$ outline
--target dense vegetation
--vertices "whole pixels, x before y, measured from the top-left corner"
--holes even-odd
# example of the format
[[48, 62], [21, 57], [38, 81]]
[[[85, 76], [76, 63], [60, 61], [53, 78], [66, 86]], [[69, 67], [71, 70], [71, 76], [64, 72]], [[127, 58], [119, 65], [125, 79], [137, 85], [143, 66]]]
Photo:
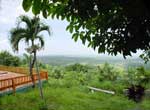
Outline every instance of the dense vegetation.
[[[59, 82], [59, 81], [63, 83], [68, 85], [70, 87], [76, 85], [88, 85], [102, 88], [107, 89], [114, 90], [120, 93], [122, 93], [122, 90], [126, 87], [131, 84], [137, 84], [141, 83], [144, 84], [145, 87], [149, 87], [148, 83], [147, 82], [143, 82], [148, 78], [150, 78], [150, 72], [149, 70], [145, 70], [144, 67], [130, 68], [127, 70], [124, 69], [124, 68], [111, 65], [107, 63], [103, 64], [95, 66], [85, 65], [77, 64], [69, 65], [64, 67], [62, 66], [52, 67], [47, 67], [49, 71], [49, 77], [53, 79], [50, 80], [55, 80]], [[108, 84], [108, 86], [107, 86], [103, 86], [106, 85]], [[114, 84], [113, 86], [111, 85]], [[117, 86], [114, 86], [115, 85]], [[112, 87], [109, 87], [110, 86]]]
[[[64, 66], [51, 66], [47, 64], [46, 65], [41, 63], [40, 62], [40, 67], [48, 70], [49, 74], [49, 78], [48, 83], [45, 83], [43, 87], [44, 91], [44, 97], [46, 101], [46, 105], [45, 104], [39, 97], [39, 95], [38, 88], [33, 89], [29, 89], [29, 91], [22, 93], [17, 93], [14, 97], [13, 95], [9, 96], [3, 96], [0, 100], [0, 109], [11, 110], [12, 108], [15, 110], [23, 109], [26, 110], [30, 110], [32, 106], [34, 108], [32, 109], [40, 110], [64, 110], [68, 109], [73, 110], [79, 109], [77, 110], [122, 110], [133, 109], [136, 107], [136, 103], [132, 100], [128, 100], [128, 97], [126, 97], [123, 91], [125, 89], [130, 85], [133, 84], [142, 84], [146, 89], [150, 88], [149, 82], [145, 82], [147, 78], [150, 78], [150, 71], [146, 70], [142, 67], [134, 68], [130, 68], [127, 70], [121, 67], [115, 66], [107, 63], [98, 65], [96, 66], [79, 64], [75, 64]], [[100, 92], [92, 92], [86, 87], [90, 86], [108, 90], [114, 91], [116, 95], [112, 95]], [[143, 100], [140, 104], [140, 107], [145, 110], [149, 110], [150, 108], [149, 104], [150, 102], [149, 97], [145, 96]], [[46, 107], [45, 109], [44, 109], [45, 105]], [[19, 102], [20, 104], [17, 103]]]
[[13, 55], [7, 51], [4, 51], [0, 52], [0, 65], [11, 66], [19, 66], [21, 63], [21, 59], [18, 57]]
[[[72, 110], [79, 109], [85, 109], [89, 110], [93, 109], [97, 109], [104, 110], [102, 109], [117, 110], [125, 110], [128, 108], [134, 108], [136, 105], [134, 101], [128, 100], [127, 93], [125, 96], [125, 90], [132, 85], [142, 85], [146, 91], [148, 89], [150, 88], [149, 80], [150, 82], [150, 73], [149, 69], [146, 69], [142, 66], [133, 66], [126, 68], [122, 65], [117, 65], [116, 62], [104, 63], [104, 62], [100, 64], [96, 63], [93, 66], [92, 62], [90, 65], [85, 63], [88, 58], [84, 58], [84, 60], [81, 58], [75, 58], [79, 63], [75, 62], [72, 64], [65, 61], [68, 57], [64, 57], [64, 62], [67, 64], [56, 65], [55, 63], [50, 63], [54, 65], [46, 64], [42, 63], [38, 61], [38, 65], [40, 66], [40, 69], [46, 69], [49, 74], [49, 79], [48, 83], [44, 84], [44, 95], [47, 105], [46, 107], [50, 110], [51, 109], [59, 110], [72, 109]], [[37, 87], [23, 94], [17, 92], [16, 96], [3, 96], [0, 100], [0, 109], [4, 109], [9, 110], [15, 106], [14, 110], [22, 109], [27, 110], [31, 109], [26, 105], [30, 105], [30, 101], [35, 100], [38, 101], [33, 101], [32, 105], [34, 109], [41, 109], [45, 106], [45, 102], [41, 101], [39, 97]], [[1, 62], [1, 65], [12, 66], [22, 66], [27, 67], [29, 62], [30, 56], [26, 54], [22, 57], [17, 57], [6, 51], [0, 53], [0, 57], [1, 57], [6, 61]], [[91, 93], [89, 89], [86, 87], [90, 86], [107, 90], [114, 91], [115, 95], [114, 96], [109, 94], [98, 92]], [[149, 110], [150, 106], [148, 106], [149, 101], [149, 97], [146, 95], [141, 103], [141, 107], [145, 110]], [[18, 99], [19, 97], [19, 102], [24, 101], [24, 105], [18, 105]], [[39, 58], [43, 63], [47, 57], [43, 58], [39, 57]], [[121, 108], [123, 104], [127, 108]], [[92, 58], [88, 61], [93, 61]], [[13, 58], [18, 60], [12, 60]], [[108, 102], [111, 105], [107, 105]], [[74, 60], [72, 57], [71, 61]], [[57, 56], [57, 60], [59, 60]], [[79, 64], [84, 63], [86, 64]], [[84, 106], [87, 105], [87, 107]]]

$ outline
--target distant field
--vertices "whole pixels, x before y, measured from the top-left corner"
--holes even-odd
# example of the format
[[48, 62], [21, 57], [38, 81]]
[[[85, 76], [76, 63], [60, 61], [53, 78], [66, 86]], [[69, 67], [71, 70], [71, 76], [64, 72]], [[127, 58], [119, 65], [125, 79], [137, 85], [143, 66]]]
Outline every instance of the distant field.
[[137, 57], [138, 58], [131, 58], [125, 59], [118, 57], [103, 57], [105, 56], [101, 57], [83, 57], [67, 56], [40, 56], [39, 59], [41, 62], [52, 65], [56, 66], [60, 66], [64, 65], [63, 66], [76, 63], [87, 64], [93, 65], [102, 64], [106, 62], [112, 64], [122, 66], [126, 68], [131, 67], [143, 66], [147, 68], [150, 68], [150, 63], [146, 64], [144, 64], [143, 60]]

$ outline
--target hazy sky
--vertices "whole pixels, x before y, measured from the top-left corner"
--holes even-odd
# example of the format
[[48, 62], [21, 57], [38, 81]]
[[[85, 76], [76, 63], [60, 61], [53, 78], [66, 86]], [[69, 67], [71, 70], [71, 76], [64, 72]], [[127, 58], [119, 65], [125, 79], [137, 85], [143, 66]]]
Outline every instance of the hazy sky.
[[[42, 20], [46, 23], [51, 27], [52, 34], [49, 38], [48, 35], [49, 34], [44, 33], [45, 37], [45, 46], [44, 50], [41, 51], [37, 54], [42, 55], [85, 55], [92, 56], [99, 55], [92, 49], [88, 48], [81, 43], [81, 41], [75, 42], [71, 39], [71, 34], [67, 31], [65, 29], [68, 23], [66, 21], [56, 20], [58, 19], [51, 20], [53, 19], [49, 18], [46, 20]], [[0, 20], [0, 51], [3, 50], [7, 50], [12, 52], [12, 51], [8, 38], [10, 29], [14, 27], [15, 27], [16, 21], [16, 19], [19, 15], [26, 14], [30, 16], [33, 16], [31, 12], [27, 13], [24, 12], [21, 5], [22, 1], [23, 0], [1, 0]], [[26, 51], [23, 49], [27, 47], [24, 44], [24, 42], [21, 42], [19, 46], [19, 53], [17, 54], [21, 55]]]

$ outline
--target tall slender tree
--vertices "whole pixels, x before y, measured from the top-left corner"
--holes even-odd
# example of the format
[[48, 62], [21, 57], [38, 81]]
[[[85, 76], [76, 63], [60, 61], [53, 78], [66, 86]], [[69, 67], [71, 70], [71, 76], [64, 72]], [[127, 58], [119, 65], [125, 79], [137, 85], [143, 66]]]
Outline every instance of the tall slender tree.
[[[15, 51], [19, 51], [19, 45], [22, 40], [24, 40], [27, 45], [27, 51], [32, 55], [33, 53], [33, 59], [31, 59], [30, 64], [30, 75], [32, 79], [32, 81], [34, 81], [33, 72], [33, 68], [35, 64], [37, 57], [36, 59], [37, 53], [37, 51], [43, 48], [44, 46], [44, 36], [40, 34], [41, 32], [46, 31], [47, 31], [50, 36], [50, 30], [49, 26], [45, 24], [40, 21], [39, 17], [30, 18], [30, 17], [23, 15], [21, 17], [20, 15], [18, 22], [17, 21], [18, 25], [16, 27], [11, 29], [10, 34], [10, 42], [13, 50]], [[38, 44], [37, 42], [38, 40]]]

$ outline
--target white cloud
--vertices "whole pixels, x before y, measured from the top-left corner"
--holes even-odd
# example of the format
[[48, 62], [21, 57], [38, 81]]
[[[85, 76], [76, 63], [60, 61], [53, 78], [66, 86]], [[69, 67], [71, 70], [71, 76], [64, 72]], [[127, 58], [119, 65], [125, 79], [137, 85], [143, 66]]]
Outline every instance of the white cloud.
[[[1, 3], [0, 18], [0, 24], [2, 28], [1, 27], [0, 34], [0, 51], [4, 50], [8, 50], [8, 51], [12, 52], [12, 51], [8, 38], [9, 32], [11, 29], [11, 28], [15, 26], [16, 22], [16, 18], [21, 15], [26, 13], [24, 11], [21, 6], [22, 0], [2, 0]], [[20, 48], [21, 52], [20, 53], [24, 52], [23, 51], [23, 45], [21, 45]], [[31, 12], [27, 14], [29, 15], [30, 16], [31, 16]]]
[[12, 52], [11, 48], [9, 44], [9, 42], [7, 38], [8, 37], [2, 36], [4, 37], [0, 37], [0, 51], [5, 50], [11, 51]]

